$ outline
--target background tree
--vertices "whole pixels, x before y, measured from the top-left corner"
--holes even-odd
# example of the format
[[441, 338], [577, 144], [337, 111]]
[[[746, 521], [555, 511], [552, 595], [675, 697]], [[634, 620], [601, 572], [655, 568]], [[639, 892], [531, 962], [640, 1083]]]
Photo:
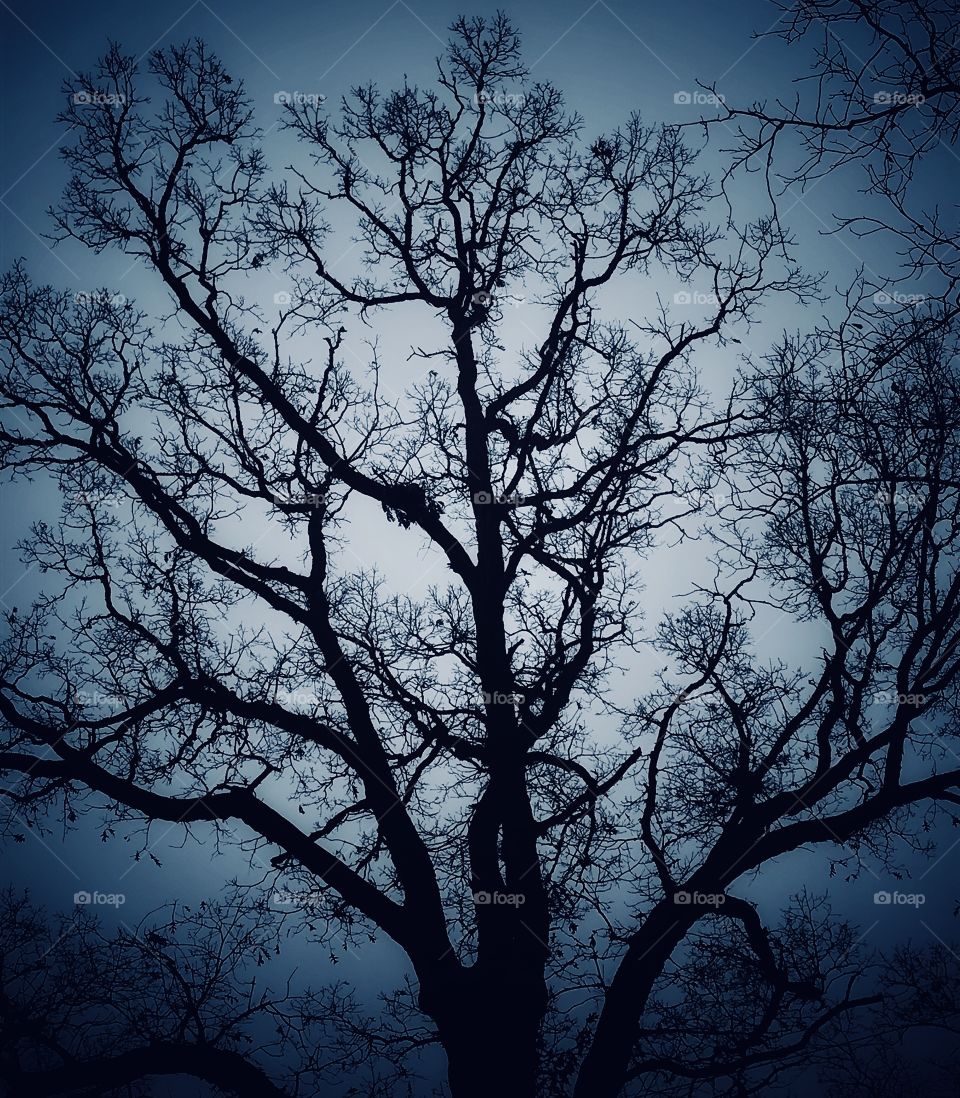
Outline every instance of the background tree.
[[378, 1036], [371, 1040], [372, 1023], [358, 1011], [347, 988], [337, 984], [319, 993], [273, 995], [265, 989], [260, 969], [279, 948], [275, 920], [234, 894], [222, 902], [202, 902], [197, 910], [177, 902], [109, 938], [81, 906], [52, 924], [21, 896], [8, 892], [3, 898], [3, 960], [0, 999], [0, 1054], [3, 1058], [3, 1076], [17, 1094], [58, 1095], [149, 1094], [148, 1076], [193, 1077], [229, 1094], [276, 1098], [292, 1093], [328, 1093], [346, 1077], [355, 1078], [364, 1094], [391, 1094], [398, 1080], [392, 1048], [417, 1037], [390, 1033], [389, 1019], [381, 1019]]
[[953, 172], [960, 119], [960, 44], [957, 40], [957, 9], [952, 0], [923, 3], [918, 0], [881, 0], [875, 4], [851, 0], [798, 0], [780, 5], [782, 17], [764, 37], [774, 37], [793, 47], [808, 41], [813, 45], [813, 71], [795, 80], [793, 90], [743, 107], [721, 101], [720, 126], [731, 157], [725, 174], [728, 183], [744, 171], [762, 171], [774, 209], [788, 188], [801, 190], [842, 169], [859, 169], [860, 189], [875, 202], [853, 215], [837, 215], [836, 230], [860, 239], [880, 237], [900, 268], [871, 273], [881, 306], [914, 305], [916, 298], [900, 300], [900, 284], [940, 300], [945, 318], [957, 317], [960, 276], [954, 242], [958, 232], [954, 204], [939, 202], [938, 175]]
[[[882, 978], [880, 1001], [872, 1008], [868, 1019], [861, 1018], [836, 1033], [825, 1074], [829, 1093], [839, 1098], [854, 1094], [901, 1095], [948, 1095], [955, 1086], [957, 1055], [958, 998], [957, 993], [957, 952], [939, 942], [924, 949], [898, 948], [887, 961]], [[916, 1038], [925, 1031], [937, 1031], [941, 1037], [937, 1055], [917, 1055]]]
[[[708, 221], [715, 193], [677, 127], [646, 127], [637, 116], [591, 141], [554, 88], [527, 80], [514, 28], [503, 17], [457, 21], [434, 89], [358, 87], [333, 123], [309, 97], [287, 104], [287, 123], [310, 157], [275, 179], [260, 151], [244, 89], [199, 42], [151, 54], [146, 80], [117, 47], [69, 92], [71, 181], [54, 218], [61, 236], [139, 258], [156, 277], [174, 312], [154, 319], [106, 291], [80, 298], [32, 283], [23, 267], [4, 276], [0, 332], [3, 463], [12, 476], [53, 476], [64, 495], [62, 518], [37, 525], [22, 553], [51, 580], [46, 595], [9, 619], [0, 664], [6, 794], [27, 814], [104, 809], [110, 818], [169, 822], [224, 843], [236, 827], [250, 849], [268, 851], [277, 883], [323, 890], [317, 922], [330, 941], [378, 931], [409, 957], [415, 998], [394, 1000], [412, 1047], [439, 1042], [454, 1095], [677, 1093], [677, 1085], [748, 1094], [846, 1013], [873, 1000], [854, 985], [850, 937], [817, 902], [801, 896], [775, 929], [733, 888], [774, 860], [817, 844], [843, 858], [888, 857], [895, 836], [916, 836], [916, 814], [956, 810], [960, 771], [953, 763], [960, 591], [952, 566], [958, 523], [956, 335], [950, 315], [926, 326], [919, 310], [864, 328], [856, 293], [838, 323], [785, 339], [731, 382], [698, 378], [695, 354], [740, 337], [769, 297], [812, 303], [819, 283], [791, 261], [792, 243], [775, 215], [720, 231]], [[664, 540], [696, 533], [709, 518], [708, 576], [658, 627], [659, 681], [622, 699], [617, 676], [641, 648], [639, 594], [649, 554]], [[377, 571], [356, 569], [348, 547], [373, 506], [384, 532], [442, 560], [445, 578], [423, 595], [391, 595]], [[823, 648], [799, 667], [763, 658], [751, 647], [750, 620], [767, 608], [822, 628]], [[667, 274], [704, 287], [706, 308], [680, 316], [661, 302], [612, 320], [615, 285], [639, 295]], [[399, 314], [419, 333], [405, 376], [373, 346], [366, 377], [346, 369], [343, 341], [366, 322], [395, 350], [410, 345]], [[332, 224], [348, 216], [365, 258], [356, 276], [328, 257]], [[513, 348], [502, 321], [506, 294], [523, 290], [537, 337]], [[270, 310], [252, 303], [259, 271], [284, 263], [294, 290]], [[238, 1056], [229, 1000], [212, 1060]], [[253, 1071], [270, 1070], [259, 1043], [245, 1053]]]

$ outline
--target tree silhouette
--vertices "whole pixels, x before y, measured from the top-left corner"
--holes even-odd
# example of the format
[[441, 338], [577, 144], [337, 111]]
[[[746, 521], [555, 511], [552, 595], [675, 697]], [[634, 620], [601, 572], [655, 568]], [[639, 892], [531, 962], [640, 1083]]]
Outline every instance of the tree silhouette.
[[[101, 1095], [115, 1091], [140, 1093], [146, 1076], [193, 1076], [228, 1094], [277, 1097], [293, 1093], [325, 1093], [346, 1074], [364, 1080], [364, 1093], [383, 1095], [397, 1079], [379, 1045], [389, 1054], [393, 1038], [382, 1025], [380, 1040], [368, 1040], [373, 1024], [356, 1010], [348, 988], [337, 984], [320, 993], [271, 995], [257, 978], [257, 970], [279, 946], [270, 915], [233, 896], [226, 902], [201, 903], [198, 909], [176, 903], [112, 938], [105, 935], [83, 907], [51, 927], [38, 909], [10, 891], [3, 898], [3, 964], [0, 973], [0, 1054], [4, 1061], [4, 1076], [16, 1093]], [[256, 1063], [261, 1056], [280, 1064], [281, 1085]]]
[[[960, 585], [952, 567], [960, 525], [960, 413], [954, 316], [944, 299], [881, 315], [853, 292], [836, 321], [765, 344], [728, 383], [697, 364], [751, 330], [765, 301], [816, 302], [821, 282], [801, 269], [775, 211], [749, 223], [709, 221], [721, 201], [679, 128], [628, 121], [593, 141], [553, 87], [527, 79], [515, 30], [501, 17], [457, 20], [433, 89], [358, 87], [331, 121], [318, 97], [288, 96], [284, 117], [308, 158], [276, 177], [262, 154], [244, 88], [199, 41], [152, 53], [146, 75], [116, 47], [68, 92], [70, 184], [54, 216], [58, 236], [141, 260], [166, 297], [153, 316], [107, 290], [78, 296], [33, 283], [22, 265], [4, 276], [0, 329], [3, 464], [13, 477], [52, 477], [64, 497], [60, 519], [36, 524], [22, 555], [49, 580], [44, 596], [9, 617], [0, 663], [6, 795], [35, 826], [54, 811], [69, 825], [100, 807], [114, 820], [169, 821], [204, 838], [269, 852], [275, 884], [318, 890], [315, 917], [325, 941], [379, 932], [405, 951], [413, 984], [375, 1024], [335, 997], [258, 1001], [257, 1017], [287, 1016], [276, 1043], [238, 1038], [237, 965], [203, 968], [221, 932], [234, 958], [258, 939], [263, 909], [212, 909], [195, 922], [194, 953], [114, 944], [148, 971], [167, 1006], [148, 1028], [123, 1011], [103, 1024], [121, 1035], [112, 1055], [83, 1041], [84, 989], [40, 1006], [3, 1046], [6, 1078], [34, 1093], [102, 1093], [173, 1065], [234, 1093], [321, 1093], [331, 1074], [311, 1045], [314, 1023], [338, 1029], [342, 1073], [439, 1043], [453, 1095], [756, 1093], [876, 996], [857, 984], [856, 934], [804, 893], [773, 927], [738, 890], [750, 875], [804, 847], [850, 861], [891, 857], [895, 839], [960, 803], [956, 718]], [[653, 552], [701, 536], [704, 572], [678, 584], [686, 594], [656, 627], [657, 675], [633, 685], [622, 678], [644, 650], [640, 594]], [[349, 550], [373, 529], [443, 565], [429, 591], [397, 595]], [[795, 663], [765, 657], [751, 624], [769, 612], [818, 632], [815, 650]], [[327, 243], [345, 223], [362, 248], [363, 270], [350, 274]], [[641, 295], [665, 278], [699, 288], [689, 307]], [[346, 367], [347, 342], [367, 324], [374, 333], [364, 373]], [[503, 313], [522, 296], [532, 340], [513, 347]], [[284, 269], [290, 289], [263, 304], [263, 272]], [[308, 1058], [299, 1074], [271, 1065], [269, 1050]], [[366, 1090], [404, 1084], [402, 1062]], [[617, 286], [646, 303], [623, 311]]]
[[[815, 45], [813, 73], [787, 96], [741, 108], [721, 100], [718, 123], [736, 134], [725, 179], [735, 178], [741, 169], [763, 170], [774, 207], [787, 189], [808, 187], [831, 173], [848, 166], [861, 168], [862, 191], [883, 201], [882, 207], [838, 218], [838, 226], [860, 239], [881, 234], [889, 236], [903, 264], [893, 282], [925, 280], [925, 294], [939, 296], [943, 317], [956, 317], [959, 273], [954, 243], [958, 231], [952, 207], [920, 200], [915, 192], [928, 183], [929, 160], [956, 145], [960, 124], [960, 49], [956, 44], [957, 12], [953, 0], [881, 0], [869, 4], [856, 0], [801, 0], [780, 6], [784, 14], [767, 34], [793, 46], [813, 38]], [[895, 304], [884, 285], [878, 287], [885, 305]], [[781, 147], [793, 138], [800, 144], [791, 152]]]

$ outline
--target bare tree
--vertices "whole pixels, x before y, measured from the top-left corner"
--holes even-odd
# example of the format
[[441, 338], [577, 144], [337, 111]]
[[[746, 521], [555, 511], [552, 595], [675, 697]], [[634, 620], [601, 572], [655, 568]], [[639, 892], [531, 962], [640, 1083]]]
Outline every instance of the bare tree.
[[202, 902], [197, 910], [178, 902], [110, 938], [82, 906], [50, 926], [43, 913], [20, 896], [8, 892], [1, 903], [3, 959], [0, 969], [0, 1054], [3, 1058], [3, 1077], [16, 1094], [57, 1095], [150, 1094], [144, 1083], [148, 1076], [192, 1077], [228, 1094], [274, 1098], [292, 1094], [325, 1094], [345, 1077], [363, 1079], [364, 1094], [385, 1095], [398, 1083], [394, 1048], [415, 1036], [395, 1037], [384, 1024], [375, 1039], [371, 1022], [358, 1011], [348, 989], [339, 983], [319, 993], [271, 994], [260, 975], [269, 957], [282, 951], [271, 914], [234, 896], [225, 902]]
[[[726, 387], [699, 381], [695, 355], [743, 336], [768, 298], [813, 302], [819, 284], [790, 261], [791, 242], [774, 216], [719, 232], [707, 220], [715, 194], [678, 128], [644, 126], [637, 117], [591, 142], [554, 87], [529, 82], [508, 20], [458, 20], [434, 90], [357, 88], [333, 122], [310, 96], [293, 99], [285, 117], [310, 159], [274, 179], [260, 150], [244, 89], [199, 42], [153, 53], [146, 78], [116, 47], [69, 94], [71, 182], [54, 218], [60, 234], [97, 251], [115, 247], [153, 271], [174, 312], [155, 319], [106, 291], [81, 297], [34, 285], [22, 267], [4, 277], [0, 332], [3, 461], [12, 476], [52, 476], [64, 495], [60, 521], [38, 524], [22, 552], [51, 582], [34, 606], [10, 616], [0, 664], [6, 794], [36, 826], [58, 810], [69, 825], [98, 806], [120, 820], [171, 821], [202, 837], [268, 851], [277, 882], [323, 890], [319, 923], [330, 938], [382, 932], [409, 957], [416, 998], [404, 1008], [444, 1050], [453, 1095], [634, 1094], [754, 1091], [841, 1016], [873, 1000], [854, 985], [850, 937], [805, 897], [773, 929], [735, 888], [749, 874], [810, 845], [856, 861], [915, 835], [915, 814], [956, 811], [960, 772], [949, 760], [955, 728], [960, 586], [951, 566], [960, 517], [956, 337], [950, 317], [896, 342], [919, 312], [864, 329], [855, 296], [836, 325], [783, 341]], [[709, 519], [708, 575], [657, 630], [660, 678], [622, 698], [621, 671], [639, 662], [642, 580], [656, 546], [701, 531]], [[422, 596], [396, 595], [346, 552], [361, 517], [443, 563], [444, 579]], [[800, 667], [766, 659], [751, 642], [751, 620], [767, 609], [823, 627], [823, 649]], [[609, 319], [611, 286], [641, 289], [667, 276], [702, 288], [706, 308]], [[406, 377], [373, 346], [366, 376], [352, 376], [343, 359], [351, 330], [382, 321], [396, 361], [396, 315], [419, 327]], [[347, 219], [363, 249], [364, 269], [351, 275], [329, 257], [330, 220]], [[285, 264], [292, 289], [270, 310], [251, 303], [259, 272]], [[503, 308], [522, 290], [535, 340], [508, 347]]]
[[735, 134], [725, 180], [738, 177], [742, 170], [764, 172], [773, 206], [787, 188], [802, 189], [843, 168], [859, 168], [861, 189], [881, 204], [838, 219], [836, 229], [860, 238], [882, 234], [902, 261], [899, 272], [885, 271], [883, 285], [876, 285], [884, 305], [898, 304], [886, 290], [891, 283], [924, 281], [924, 295], [940, 298], [949, 317], [957, 316], [960, 277], [955, 244], [958, 229], [952, 204], [941, 204], [931, 179], [930, 160], [951, 173], [960, 126], [960, 46], [956, 3], [951, 0], [882, 0], [866, 3], [856, 0], [793, 0], [779, 5], [783, 16], [766, 35], [796, 47], [809, 39], [814, 45], [813, 71], [797, 78], [793, 92], [741, 107], [722, 101], [716, 124], [723, 127], [724, 140]]
[[[923, 949], [899, 947], [884, 966], [878, 1003], [854, 1023], [849, 1016], [833, 1036], [827, 1062], [821, 1072], [829, 1098], [842, 1098], [869, 1093], [885, 1098], [927, 1095], [947, 1098], [955, 1089], [960, 1012], [958, 954], [955, 947], [942, 942]], [[917, 1036], [935, 1037], [936, 1046], [917, 1044]]]

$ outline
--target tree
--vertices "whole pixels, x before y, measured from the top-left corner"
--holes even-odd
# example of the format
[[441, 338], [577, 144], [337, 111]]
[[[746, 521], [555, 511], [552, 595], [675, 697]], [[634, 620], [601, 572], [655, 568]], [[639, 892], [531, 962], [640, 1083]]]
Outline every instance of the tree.
[[[82, 906], [50, 927], [42, 912], [11, 891], [1, 898], [3, 961], [0, 971], [0, 1053], [5, 1061], [3, 1076], [19, 1093], [100, 1095], [117, 1091], [141, 1094], [145, 1076], [188, 1076], [215, 1086], [223, 1093], [276, 1098], [295, 1092], [327, 1091], [346, 1075], [364, 1079], [364, 1093], [383, 1096], [396, 1078], [385, 1072], [386, 1057], [376, 1055], [378, 1043], [389, 1049], [391, 1037], [384, 1027], [379, 1041], [368, 1041], [371, 1023], [358, 1012], [348, 989], [339, 983], [320, 993], [270, 995], [256, 976], [279, 945], [268, 911], [253, 912], [240, 894], [221, 902], [201, 901], [198, 910], [177, 902], [110, 938]], [[278, 1059], [285, 1077], [281, 1086], [272, 1079]], [[271, 1071], [264, 1071], [255, 1061], [273, 1058]], [[416, 1038], [396, 1036], [397, 1043]]]
[[[876, 316], [854, 294], [835, 323], [777, 342], [723, 386], [699, 379], [695, 356], [740, 340], [770, 297], [810, 304], [821, 286], [792, 260], [792, 242], [775, 214], [720, 231], [707, 220], [718, 197], [678, 127], [646, 127], [637, 116], [591, 142], [554, 87], [528, 81], [516, 31], [503, 17], [458, 20], [434, 89], [358, 87], [332, 122], [314, 97], [289, 97], [285, 119], [311, 160], [274, 179], [261, 150], [243, 87], [200, 42], [152, 53], [146, 78], [117, 46], [68, 93], [70, 184], [54, 216], [59, 236], [140, 259], [173, 305], [156, 319], [107, 291], [76, 297], [33, 282], [22, 265], [4, 277], [0, 330], [3, 464], [12, 476], [52, 476], [65, 500], [59, 521], [38, 523], [22, 552], [51, 582], [35, 606], [12, 613], [0, 663], [6, 794], [36, 825], [56, 810], [71, 824], [99, 806], [118, 820], [170, 821], [210, 841], [229, 841], [228, 826], [271, 856], [276, 882], [322, 889], [318, 922], [331, 940], [379, 932], [406, 952], [415, 990], [392, 1007], [444, 1050], [453, 1096], [550, 1094], [751, 1093], [848, 1013], [874, 1001], [854, 985], [851, 936], [815, 898], [802, 896], [773, 928], [737, 889], [749, 875], [805, 846], [856, 862], [916, 833], [915, 815], [956, 811], [960, 785], [950, 748], [955, 733], [960, 587], [952, 568], [960, 514], [955, 323], [946, 312]], [[709, 573], [657, 628], [658, 678], [623, 701], [616, 676], [646, 649], [638, 632], [645, 565], [658, 544], [701, 534]], [[356, 568], [349, 541], [372, 508], [384, 531], [441, 561], [444, 578], [423, 595], [391, 595], [378, 571]], [[751, 641], [751, 620], [768, 608], [821, 629], [822, 649], [801, 666], [765, 659]], [[609, 319], [614, 285], [640, 292], [666, 276], [698, 287], [697, 307]], [[372, 340], [366, 381], [343, 362], [350, 331], [381, 322], [393, 361], [410, 336], [388, 326], [399, 315], [421, 332], [403, 377]], [[514, 349], [502, 323], [508, 293], [529, 299], [534, 342]], [[326, 246], [346, 217], [363, 248], [364, 270], [347, 275]], [[291, 286], [270, 309], [251, 302], [261, 271], [285, 267]], [[187, 1064], [197, 1033], [179, 1029]], [[260, 1044], [245, 1059], [268, 1074]]]
[[[859, 167], [863, 193], [882, 202], [880, 206], [839, 218], [837, 227], [859, 239], [880, 234], [891, 237], [902, 267], [891, 283], [925, 280], [925, 294], [938, 293], [947, 319], [956, 317], [959, 269], [953, 244], [958, 230], [950, 207], [942, 208], [930, 180], [930, 161], [939, 162], [947, 154], [947, 171], [951, 170], [960, 124], [960, 53], [956, 45], [957, 11], [951, 0], [922, 3], [917, 0], [882, 0], [869, 4], [856, 0], [799, 0], [781, 5], [782, 17], [767, 34], [793, 47], [813, 38], [815, 47], [813, 71], [789, 97], [780, 94], [772, 105], [764, 100], [743, 108], [720, 100], [721, 113], [716, 122], [735, 134], [726, 179], [735, 178], [742, 169], [763, 171], [773, 206], [788, 187], [804, 188], [844, 167]], [[885, 283], [877, 287], [884, 305], [897, 304]], [[793, 149], [781, 148], [793, 138]]]
[[[837, 1033], [831, 1062], [826, 1072], [831, 1098], [868, 1093], [879, 1095], [948, 1095], [955, 1086], [957, 1067], [957, 1035], [960, 1012], [957, 991], [957, 951], [937, 942], [924, 949], [897, 948], [884, 968], [881, 999], [872, 1009], [868, 1026], [862, 1021]], [[904, 1047], [925, 1031], [937, 1031], [944, 1036], [937, 1056], [904, 1052]]]

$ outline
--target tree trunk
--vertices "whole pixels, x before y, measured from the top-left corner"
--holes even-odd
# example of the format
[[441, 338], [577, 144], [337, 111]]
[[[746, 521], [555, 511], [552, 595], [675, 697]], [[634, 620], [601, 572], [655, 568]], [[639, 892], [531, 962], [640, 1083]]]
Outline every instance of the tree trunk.
[[639, 1023], [652, 988], [673, 951], [684, 937], [691, 922], [688, 909], [675, 905], [671, 896], [653, 908], [641, 928], [633, 937], [608, 989], [591, 1046], [583, 1061], [574, 1090], [574, 1098], [616, 1098], [623, 1086], [636, 1041]]
[[465, 972], [454, 986], [421, 994], [421, 1005], [435, 1020], [448, 1062], [448, 1081], [453, 1098], [533, 1098], [536, 1091], [539, 1037], [547, 1000], [546, 989], [542, 973], [510, 971], [482, 972], [475, 966]]
[[447, 1045], [448, 1080], [452, 1098], [535, 1098], [538, 1063], [537, 1049], [540, 1020], [532, 1017], [517, 1018], [517, 1011], [504, 1011], [501, 1003], [501, 1016], [487, 1020], [489, 1024], [478, 1025], [474, 1031], [462, 1032]]

